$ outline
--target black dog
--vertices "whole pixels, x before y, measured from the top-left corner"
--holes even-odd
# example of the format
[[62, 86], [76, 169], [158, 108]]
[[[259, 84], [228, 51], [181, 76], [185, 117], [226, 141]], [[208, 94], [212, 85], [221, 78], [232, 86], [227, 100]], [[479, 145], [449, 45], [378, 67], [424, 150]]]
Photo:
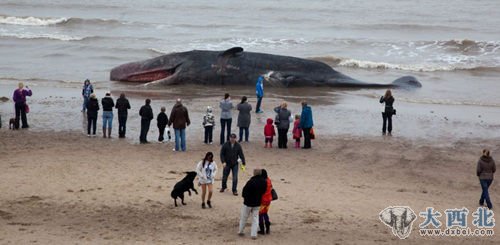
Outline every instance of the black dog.
[[14, 130], [19, 128], [19, 123], [16, 123], [16, 122], [15, 118], [11, 118], [9, 121], [9, 129], [10, 129]]
[[196, 189], [194, 189], [194, 185], [193, 183], [197, 174], [196, 172], [192, 171], [188, 172], [185, 173], [187, 174], [180, 182], [176, 183], [171, 193], [171, 197], [175, 200], [174, 201], [176, 207], [178, 206], [176, 200], [178, 196], [181, 200], [182, 205], [186, 205], [184, 202], [184, 192], [188, 192], [190, 197], [191, 195], [191, 191], [189, 190], [193, 190], [197, 195], [198, 193]]

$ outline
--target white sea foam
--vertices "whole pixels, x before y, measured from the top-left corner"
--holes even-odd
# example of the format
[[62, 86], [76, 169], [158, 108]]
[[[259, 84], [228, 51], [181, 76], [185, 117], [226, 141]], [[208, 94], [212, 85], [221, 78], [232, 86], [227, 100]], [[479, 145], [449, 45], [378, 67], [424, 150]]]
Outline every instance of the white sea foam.
[[0, 14], [0, 24], [18, 25], [29, 26], [43, 26], [54, 25], [62, 23], [69, 21], [68, 20], [67, 18], [41, 18], [29, 16], [30, 17], [23, 17], [5, 16], [1, 16]]

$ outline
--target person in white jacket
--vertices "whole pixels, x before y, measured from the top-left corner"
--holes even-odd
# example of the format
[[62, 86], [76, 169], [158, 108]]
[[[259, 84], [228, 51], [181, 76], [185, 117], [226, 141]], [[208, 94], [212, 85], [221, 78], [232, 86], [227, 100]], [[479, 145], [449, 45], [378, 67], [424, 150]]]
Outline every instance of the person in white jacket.
[[[203, 160], [198, 163], [196, 169], [199, 181], [199, 185], [201, 186], [202, 192], [202, 208], [205, 209], [207, 204], [208, 208], [212, 208], [211, 201], [213, 190], [213, 185], [217, 171], [217, 164], [213, 160], [213, 152], [207, 152]], [[208, 196], [206, 206], [205, 203], [205, 198], [208, 187]]]

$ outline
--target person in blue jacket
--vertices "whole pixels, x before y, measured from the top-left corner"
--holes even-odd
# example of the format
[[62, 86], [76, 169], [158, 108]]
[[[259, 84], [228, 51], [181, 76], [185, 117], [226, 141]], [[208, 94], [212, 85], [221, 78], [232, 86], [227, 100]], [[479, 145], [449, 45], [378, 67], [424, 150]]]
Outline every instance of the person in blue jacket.
[[313, 128], [313, 123], [312, 110], [310, 106], [308, 106], [306, 101], [302, 101], [302, 111], [301, 116], [300, 123], [299, 127], [302, 129], [304, 137], [304, 144], [303, 149], [310, 149], [311, 147], [311, 128]]
[[263, 86], [264, 78], [263, 76], [259, 76], [257, 80], [256, 87], [257, 104], [256, 107], [256, 113], [263, 113], [263, 111], [261, 109], [261, 105], [262, 99], [264, 95], [264, 90]]

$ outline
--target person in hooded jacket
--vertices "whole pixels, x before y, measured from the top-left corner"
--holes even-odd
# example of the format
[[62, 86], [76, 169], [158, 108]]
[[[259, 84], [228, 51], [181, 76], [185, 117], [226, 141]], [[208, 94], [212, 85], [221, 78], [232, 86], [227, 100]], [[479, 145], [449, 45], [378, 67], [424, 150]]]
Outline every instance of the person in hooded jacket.
[[304, 144], [303, 149], [310, 149], [311, 147], [311, 130], [314, 126], [313, 121], [312, 110], [310, 106], [309, 107], [307, 103], [308, 102], [304, 101], [300, 104], [302, 104], [302, 110], [299, 127], [302, 129], [304, 138]]
[[147, 140], [147, 135], [150, 128], [150, 123], [151, 121], [154, 117], [153, 111], [150, 105], [151, 101], [150, 99], [146, 99], [145, 101], [145, 105], [143, 105], [140, 109], [139, 114], [141, 118], [141, 126], [140, 139], [140, 143], [143, 144], [149, 143]]
[[115, 107], [116, 108], [118, 112], [118, 116], [119, 130], [118, 129], [119, 134], [119, 138], [125, 138], [126, 130], [126, 125], [128, 114], [128, 110], [132, 108], [131, 107], [129, 102], [124, 93], [121, 93], [119, 98], [117, 99]]
[[102, 117], [103, 119], [103, 138], [106, 138], [106, 133], [107, 131], [107, 138], [111, 138], [112, 125], [113, 117], [113, 109], [115, 105], [110, 93], [108, 92], [102, 100], [101, 103], [102, 103], [103, 113]]
[[91, 126], [92, 128], [92, 136], [96, 136], [96, 130], [98, 114], [99, 107], [99, 103], [97, 99], [95, 94], [91, 94], [88, 101], [86, 105], [88, 123], [87, 128], [88, 137], [90, 137], [91, 135]]
[[256, 113], [263, 113], [263, 111], [261, 109], [261, 105], [264, 94], [264, 88], [263, 84], [264, 80], [265, 80], [263, 76], [259, 76], [256, 83], [256, 92], [257, 100], [256, 109]]
[[273, 139], [276, 134], [275, 129], [273, 123], [273, 119], [269, 118], [268, 117], [267, 122], [264, 128], [265, 144], [265, 148], [272, 148], [272, 145]]
[[179, 98], [173, 108], [170, 115], [169, 126], [173, 125], [173, 127], [175, 134], [175, 146], [174, 151], [180, 151], [178, 150], [186, 151], [186, 138], [185, 133], [186, 127], [190, 125], [190, 120], [187, 108], [182, 104], [182, 100]]
[[261, 177], [265, 180], [266, 180], [266, 190], [262, 197], [261, 204], [259, 211], [259, 230], [258, 234], [270, 234], [270, 227], [271, 223], [269, 219], [269, 215], [268, 214], [270, 206], [272, 200], [272, 196], [271, 192], [273, 188], [271, 180], [268, 176], [266, 169], [262, 169]]
[[480, 183], [482, 190], [481, 196], [479, 202], [479, 206], [484, 206], [484, 202], [486, 201], [486, 204], [489, 209], [492, 209], [492, 205], [489, 193], [489, 188], [492, 183], [494, 178], [494, 174], [496, 171], [496, 165], [494, 159], [490, 155], [490, 150], [484, 149], [480, 158], [477, 164], [476, 173], [479, 178]]

